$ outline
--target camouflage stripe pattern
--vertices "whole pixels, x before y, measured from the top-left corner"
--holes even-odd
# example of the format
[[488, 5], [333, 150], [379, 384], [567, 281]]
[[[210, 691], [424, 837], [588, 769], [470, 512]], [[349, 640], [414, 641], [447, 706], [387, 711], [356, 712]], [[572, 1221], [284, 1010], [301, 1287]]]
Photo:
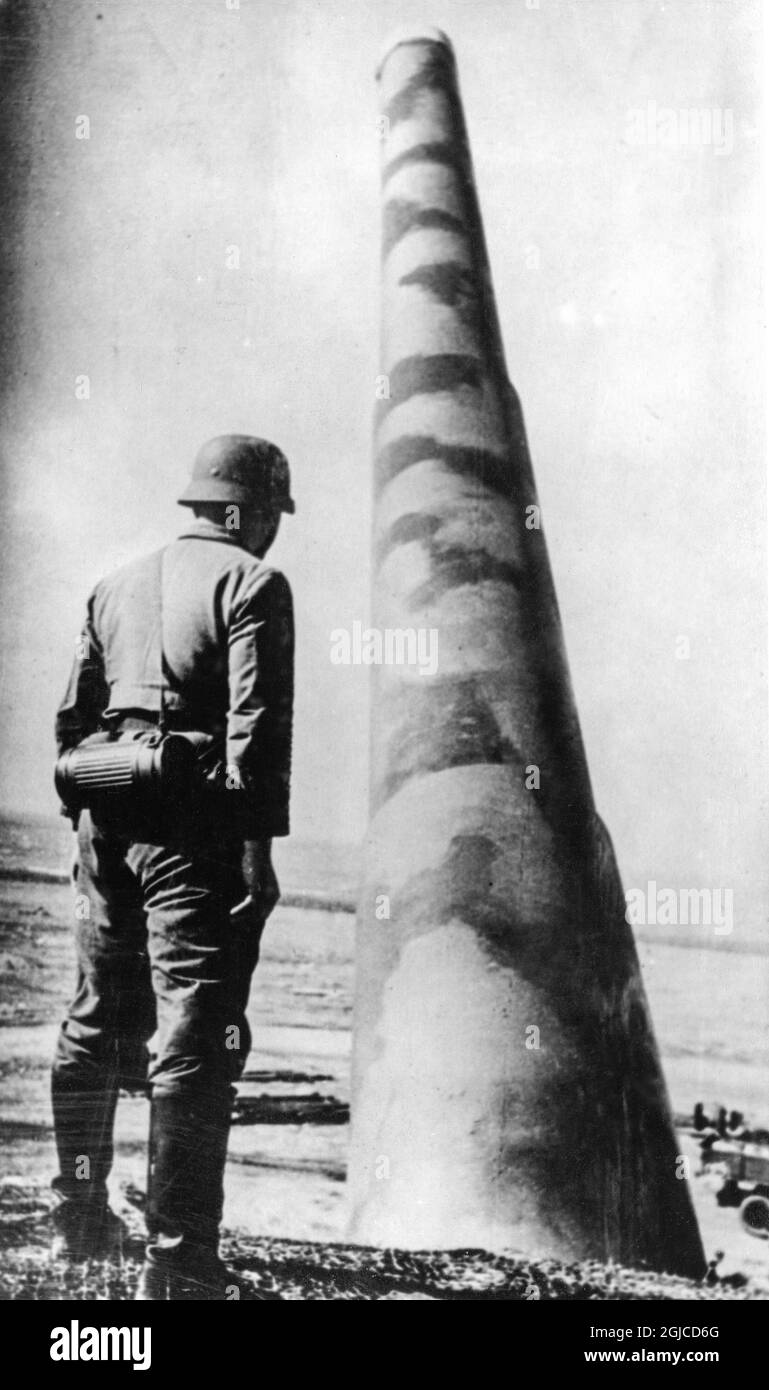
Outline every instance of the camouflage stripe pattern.
[[686, 1185], [676, 1168], [677, 1146], [611, 843], [595, 811], [572, 694], [519, 403], [508, 382], [452, 48], [438, 30], [400, 38], [388, 51], [379, 72], [383, 136], [383, 317], [381, 377], [375, 424], [374, 627], [381, 630], [436, 630], [438, 667], [429, 675], [413, 664], [382, 664], [373, 669], [371, 815], [358, 919], [350, 1189], [352, 1238], [375, 1246], [513, 1248], [558, 1259], [614, 1259], [690, 1275], [702, 1272], [702, 1251]]

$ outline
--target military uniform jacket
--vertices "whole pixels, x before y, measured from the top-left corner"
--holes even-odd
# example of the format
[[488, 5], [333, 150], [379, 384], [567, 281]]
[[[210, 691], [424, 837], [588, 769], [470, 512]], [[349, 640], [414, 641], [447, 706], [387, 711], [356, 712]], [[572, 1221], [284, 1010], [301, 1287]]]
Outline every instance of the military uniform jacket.
[[[66, 693], [57, 715], [56, 734], [60, 752], [120, 718], [142, 716], [157, 720], [162, 699], [170, 729], [198, 731], [211, 736], [220, 757], [220, 774], [237, 795], [238, 821], [248, 839], [289, 834], [289, 791], [292, 732], [294, 632], [291, 590], [284, 576], [247, 552], [224, 526], [197, 519], [163, 552], [161, 604], [157, 552], [125, 566], [98, 583], [89, 600], [86, 618]], [[158, 653], [163, 650], [162, 679]]]

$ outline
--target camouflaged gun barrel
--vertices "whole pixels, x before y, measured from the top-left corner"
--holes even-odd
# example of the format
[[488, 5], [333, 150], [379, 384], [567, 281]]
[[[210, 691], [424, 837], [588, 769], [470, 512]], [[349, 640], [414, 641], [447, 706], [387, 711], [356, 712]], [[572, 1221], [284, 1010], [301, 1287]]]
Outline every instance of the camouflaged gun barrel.
[[[439, 30], [404, 35], [390, 46], [379, 71], [383, 141], [383, 335], [375, 441], [374, 627], [390, 656], [373, 669], [371, 818], [359, 904], [349, 1191], [353, 1240], [378, 1246], [515, 1248], [537, 1257], [608, 1259], [696, 1276], [704, 1262], [610, 840], [594, 809], [519, 404], [508, 383], [452, 49]], [[409, 634], [433, 633], [434, 663], [404, 659]]]

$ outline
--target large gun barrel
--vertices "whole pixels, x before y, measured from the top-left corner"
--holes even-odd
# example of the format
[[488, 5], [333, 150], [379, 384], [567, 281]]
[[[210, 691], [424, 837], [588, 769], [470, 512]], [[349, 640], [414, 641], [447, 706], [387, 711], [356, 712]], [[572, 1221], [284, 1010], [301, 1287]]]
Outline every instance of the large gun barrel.
[[443, 33], [425, 30], [402, 35], [388, 49], [379, 71], [383, 138], [383, 262], [381, 390], [375, 428], [374, 620], [379, 631], [435, 633], [435, 670], [393, 660], [373, 669], [371, 815], [358, 917], [350, 1169], [351, 1236], [364, 1243], [415, 1248], [515, 1248], [540, 1256], [611, 1259], [689, 1275], [701, 1274], [704, 1262], [611, 845], [594, 807], [519, 402], [508, 381], [453, 53]]

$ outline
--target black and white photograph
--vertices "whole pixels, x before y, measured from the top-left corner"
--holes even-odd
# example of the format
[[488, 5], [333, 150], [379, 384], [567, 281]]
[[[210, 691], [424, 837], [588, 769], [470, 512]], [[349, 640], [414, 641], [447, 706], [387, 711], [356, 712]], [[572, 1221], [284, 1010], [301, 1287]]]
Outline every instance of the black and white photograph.
[[[718, 1338], [718, 1317], [769, 1297], [769, 942], [765, 256], [762, 0], [132, 0], [0, 0], [2, 239], [0, 726], [0, 1301], [51, 1305], [44, 1359], [152, 1364], [150, 1309], [97, 1309], [98, 1303], [448, 1300], [591, 1304], [567, 1352], [573, 1371], [593, 1361], [735, 1364]], [[558, 1319], [527, 1307], [514, 1314], [520, 1338]], [[229, 1324], [265, 1328], [235, 1309]]]

